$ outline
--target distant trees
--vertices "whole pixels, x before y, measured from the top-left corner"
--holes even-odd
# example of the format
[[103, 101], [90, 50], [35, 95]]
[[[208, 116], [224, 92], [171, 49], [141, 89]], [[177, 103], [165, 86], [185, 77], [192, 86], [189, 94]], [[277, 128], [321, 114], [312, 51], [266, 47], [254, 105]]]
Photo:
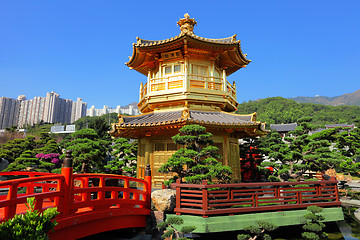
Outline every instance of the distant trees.
[[293, 100], [287, 99], [280, 97], [274, 97], [270, 98], [267, 98], [255, 101], [251, 101], [240, 104], [236, 113], [245, 114], [257, 112], [258, 120], [271, 124], [290, 123], [294, 122], [304, 116], [309, 116], [313, 118], [313, 123], [318, 124], [341, 123], [354, 123], [360, 114], [360, 107], [356, 106], [333, 106], [308, 103], [298, 103]]
[[118, 121], [118, 114], [116, 113], [108, 113], [110, 114], [105, 114], [101, 116], [97, 116], [91, 117], [88, 116], [81, 118], [74, 122], [75, 125], [77, 130], [85, 129], [86, 128], [90, 128], [95, 130], [100, 138], [105, 138], [109, 140], [110, 140], [110, 137], [108, 133], [107, 133], [110, 129], [110, 124]]

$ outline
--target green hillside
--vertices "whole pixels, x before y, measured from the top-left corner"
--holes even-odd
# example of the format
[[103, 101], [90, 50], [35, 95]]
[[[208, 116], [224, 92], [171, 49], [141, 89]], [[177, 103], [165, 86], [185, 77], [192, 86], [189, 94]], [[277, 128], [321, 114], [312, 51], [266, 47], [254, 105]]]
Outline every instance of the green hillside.
[[265, 122], [269, 124], [291, 123], [304, 116], [312, 116], [314, 124], [326, 124], [343, 123], [352, 124], [354, 120], [360, 118], [360, 107], [356, 106], [334, 106], [309, 103], [297, 103], [296, 101], [287, 99], [280, 97], [273, 97], [254, 101], [251, 101], [240, 104], [236, 113], [243, 114], [247, 114], [257, 112], [257, 120]]

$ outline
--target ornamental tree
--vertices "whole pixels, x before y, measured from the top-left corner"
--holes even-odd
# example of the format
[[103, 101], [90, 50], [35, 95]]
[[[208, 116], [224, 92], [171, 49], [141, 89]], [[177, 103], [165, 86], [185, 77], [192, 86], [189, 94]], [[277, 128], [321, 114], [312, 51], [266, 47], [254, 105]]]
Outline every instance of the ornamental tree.
[[177, 217], [169, 217], [163, 222], [160, 223], [155, 226], [161, 230], [164, 230], [164, 234], [160, 237], [163, 239], [174, 239], [183, 240], [187, 240], [190, 239], [183, 236], [192, 232], [197, 228], [194, 226], [183, 226], [179, 232], [177, 229], [174, 225], [181, 225], [185, 222], [182, 218], [175, 216]]
[[112, 148], [112, 155], [115, 159], [109, 160], [105, 166], [109, 173], [122, 175], [126, 173], [133, 177], [137, 176], [136, 175], [137, 159], [137, 154], [138, 144], [137, 140], [135, 141], [130, 141], [130, 139], [122, 138], [118, 138], [114, 143], [116, 144]]
[[237, 239], [240, 240], [252, 240], [259, 239], [270, 240], [272, 239], [268, 232], [276, 230], [279, 227], [270, 222], [264, 221], [259, 220], [261, 221], [257, 221], [256, 225], [249, 226], [244, 228], [243, 230], [249, 233], [247, 234], [241, 234], [237, 236]]
[[321, 222], [325, 219], [322, 215], [318, 214], [324, 210], [320, 207], [314, 205], [312, 206], [307, 207], [307, 211], [310, 211], [303, 217], [306, 219], [306, 223], [303, 225], [303, 229], [306, 231], [302, 233], [302, 237], [305, 239], [316, 240], [324, 238], [328, 237], [326, 236], [328, 235], [324, 232], [323, 231], [324, 226], [325, 228], [325, 224]]
[[204, 180], [211, 182], [216, 179], [220, 183], [226, 183], [230, 181], [232, 172], [230, 166], [224, 166], [216, 160], [220, 157], [218, 153], [217, 155], [218, 148], [211, 145], [212, 141], [212, 133], [206, 132], [206, 128], [198, 125], [186, 125], [180, 129], [178, 134], [173, 137], [172, 138], [175, 143], [186, 146], [185, 148], [181, 148], [172, 155], [165, 164], [160, 167], [159, 172], [164, 173], [176, 173], [176, 175], [168, 181], [165, 182], [166, 186], [176, 181], [177, 178], [184, 179], [189, 183], [200, 183]]
[[[74, 162], [74, 167], [75, 171], [83, 173], [96, 172], [102, 172], [104, 160], [107, 154], [109, 142], [104, 140], [99, 139], [99, 137], [95, 130], [91, 129], [82, 129], [73, 133], [71, 136], [73, 140], [69, 142], [65, 145], [67, 150], [72, 150], [72, 155]], [[62, 158], [64, 158], [66, 154], [62, 154]]]
[[278, 133], [272, 132], [261, 144], [261, 148], [264, 152], [264, 154], [270, 157], [270, 160], [262, 162], [260, 166], [264, 167], [271, 166], [275, 170], [273, 174], [269, 176], [269, 180], [274, 181], [285, 181], [289, 179], [297, 179], [301, 176], [308, 170], [315, 171], [325, 171], [328, 169], [338, 167], [343, 160], [343, 157], [339, 151], [330, 148], [332, 142], [336, 137], [340, 130], [336, 129], [325, 130], [319, 133], [308, 135], [309, 131], [315, 128], [310, 122], [311, 118], [306, 117], [298, 120], [299, 126], [288, 136], [283, 139]]
[[32, 151], [36, 146], [35, 137], [33, 136], [28, 136], [24, 139], [17, 139], [11, 140], [1, 145], [0, 152], [0, 159], [4, 158], [5, 159], [9, 161], [9, 163], [12, 163], [17, 158], [25, 151], [29, 150]]
[[39, 164], [39, 159], [35, 157], [35, 153], [33, 151], [27, 150], [20, 155], [20, 156], [15, 159], [15, 161], [10, 164], [9, 165], [4, 171], [32, 171], [36, 169], [40, 163]]
[[38, 153], [45, 153], [43, 154], [56, 153], [60, 154], [62, 153], [58, 143], [53, 139], [51, 139], [47, 141], [44, 146], [36, 149], [34, 150]]

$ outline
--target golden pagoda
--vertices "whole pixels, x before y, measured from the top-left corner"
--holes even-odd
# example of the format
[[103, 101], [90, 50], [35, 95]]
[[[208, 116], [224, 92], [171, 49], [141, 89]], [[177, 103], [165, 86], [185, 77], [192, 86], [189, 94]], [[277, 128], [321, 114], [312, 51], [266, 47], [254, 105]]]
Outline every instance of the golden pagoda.
[[153, 174], [153, 186], [158, 187], [171, 176], [157, 172], [159, 168], [179, 147], [171, 139], [182, 126], [189, 124], [198, 124], [207, 128], [213, 135], [214, 146], [219, 148], [222, 163], [231, 167], [234, 179], [240, 179], [240, 168], [238, 139], [242, 138], [266, 135], [265, 124], [256, 120], [256, 113], [245, 115], [234, 114], [238, 106], [235, 82], [231, 84], [227, 80], [227, 76], [246, 66], [250, 62], [241, 51], [240, 41], [236, 39], [236, 35], [226, 38], [218, 39], [212, 39], [196, 36], [193, 31], [196, 21], [187, 14], [176, 23], [180, 26], [181, 33], [177, 36], [165, 40], [155, 41], [137, 38], [137, 42], [133, 44], [133, 53], [126, 65], [148, 77], [147, 82], [140, 84], [139, 99], [138, 107], [142, 114], [137, 116], [125, 116], [119, 115], [119, 122], [113, 124], [110, 134], [114, 137], [134, 138], [139, 139], [137, 176], [143, 179], [146, 164], [150, 164]]

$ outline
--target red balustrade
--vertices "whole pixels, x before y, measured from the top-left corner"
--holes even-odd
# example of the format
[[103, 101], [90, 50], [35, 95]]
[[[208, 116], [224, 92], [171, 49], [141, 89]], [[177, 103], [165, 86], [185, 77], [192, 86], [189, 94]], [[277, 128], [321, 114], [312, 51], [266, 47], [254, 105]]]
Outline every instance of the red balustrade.
[[[35, 209], [41, 211], [48, 207], [58, 207], [59, 212], [63, 209], [58, 204], [64, 197], [62, 186], [64, 181], [64, 176], [57, 174], [45, 174], [45, 176], [33, 177], [38, 174], [32, 173], [21, 174], [16, 171], [16, 176], [34, 176], [29, 178], [25, 178], [3, 181], [0, 182], [0, 188], [3, 192], [3, 195], [0, 195], [0, 221], [2, 221], [11, 218], [16, 214], [23, 213], [28, 208], [24, 207], [28, 197], [36, 197], [36, 202]], [[7, 173], [0, 173], [0, 176], [11, 175]]]
[[188, 214], [201, 215], [205, 217], [217, 215], [257, 212], [268, 211], [274, 211], [306, 208], [311, 205], [315, 205], [323, 207], [338, 206], [342, 205], [340, 204], [336, 180], [323, 181], [295, 182], [250, 183], [218, 184], [209, 184], [205, 181], [201, 184], [189, 184], [183, 183], [179, 180], [171, 186], [176, 189], [176, 204], [175, 213], [179, 215], [182, 214]]
[[35, 197], [36, 202], [35, 209], [41, 212], [45, 209], [51, 207], [56, 207], [60, 213], [56, 218], [58, 224], [55, 228], [55, 232], [50, 234], [51, 239], [75, 239], [102, 232], [122, 228], [141, 227], [145, 227], [146, 223], [146, 218], [150, 213], [151, 183], [151, 173], [148, 165], [145, 180], [120, 175], [102, 174], [73, 174], [72, 163], [71, 159], [65, 159], [61, 174], [42, 173], [32, 172], [1, 172], [0, 176], [11, 176], [22, 177], [18, 179], [0, 181], [0, 222], [11, 218], [16, 214], [24, 213], [27, 209], [25, 205], [28, 197]]

